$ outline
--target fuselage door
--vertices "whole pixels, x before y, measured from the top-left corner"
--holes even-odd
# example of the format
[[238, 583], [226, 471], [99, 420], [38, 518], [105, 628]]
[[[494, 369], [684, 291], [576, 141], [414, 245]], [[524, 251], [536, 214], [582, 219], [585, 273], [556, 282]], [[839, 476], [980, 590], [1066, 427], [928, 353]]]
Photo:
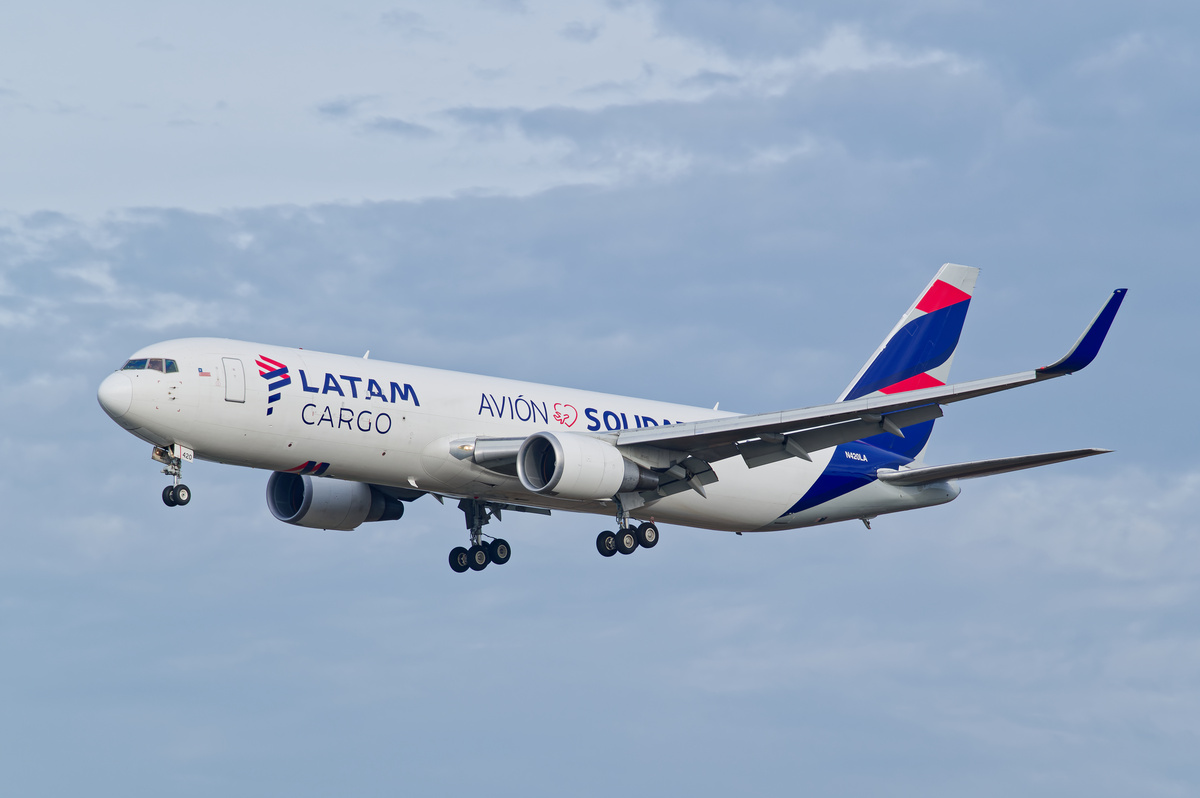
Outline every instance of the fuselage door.
[[245, 380], [243, 366], [239, 358], [222, 358], [226, 383], [225, 390], [225, 401], [245, 403]]

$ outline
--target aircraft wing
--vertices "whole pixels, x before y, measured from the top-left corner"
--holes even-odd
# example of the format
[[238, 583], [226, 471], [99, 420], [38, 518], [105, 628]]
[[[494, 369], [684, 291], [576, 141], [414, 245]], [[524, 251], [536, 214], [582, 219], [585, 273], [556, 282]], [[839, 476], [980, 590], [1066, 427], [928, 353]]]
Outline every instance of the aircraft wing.
[[1127, 290], [1117, 289], [1068, 353], [1050, 366], [1009, 375], [905, 392], [892, 396], [875, 396], [794, 410], [729, 417], [657, 427], [624, 430], [610, 434], [618, 446], [653, 461], [653, 449], [688, 455], [691, 463], [683, 462], [689, 480], [707, 470], [702, 465], [741, 454], [751, 468], [793, 456], [809, 459], [808, 453], [885, 432], [903, 437], [903, 427], [942, 416], [940, 406], [1059, 377], [1084, 368], [1095, 358]]
[[[710, 463], [740, 455], [751, 469], [792, 457], [812, 460], [809, 453], [886, 432], [903, 438], [903, 428], [943, 416], [940, 406], [1055, 378], [1083, 369], [1096, 357], [1127, 290], [1117, 289], [1068, 353], [1051, 365], [1034, 370], [997, 377], [909, 391], [895, 395], [875, 394], [859, 399], [785, 411], [735, 416], [670, 425], [621, 430], [598, 436], [614, 442], [626, 457], [664, 473], [657, 489], [640, 493], [641, 501], [648, 502], [690, 489], [706, 496], [704, 486], [718, 481]], [[1075, 451], [902, 471], [884, 478], [896, 484], [909, 484], [903, 480], [938, 481], [1014, 470], [1100, 453], [1104, 450]], [[516, 460], [524, 438], [477, 438], [452, 441], [450, 454], [504, 474], [516, 475]]]

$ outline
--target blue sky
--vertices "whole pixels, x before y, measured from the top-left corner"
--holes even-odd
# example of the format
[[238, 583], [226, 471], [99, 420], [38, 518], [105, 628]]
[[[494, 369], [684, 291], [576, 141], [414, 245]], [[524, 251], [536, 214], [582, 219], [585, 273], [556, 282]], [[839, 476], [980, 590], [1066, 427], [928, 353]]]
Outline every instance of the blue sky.
[[[9, 469], [0, 484], [0, 772], [15, 795], [625, 794], [1193, 795], [1200, 780], [1194, 754], [1200, 731], [1200, 544], [1196, 531], [1196, 359], [1197, 12], [1184, 2], [1100, 3], [547, 2], [455, 0], [436, 4], [212, 3], [194, 9], [137, 1], [110, 8], [55, 2], [5, 10], [0, 39], [0, 450]], [[949, 506], [810, 531], [742, 537], [667, 526], [656, 549], [610, 562], [594, 554], [599, 517], [507, 517], [501, 528], [515, 550], [510, 565], [460, 577], [445, 567], [446, 552], [464, 538], [459, 511], [422, 498], [402, 520], [338, 534], [280, 525], [263, 506], [266, 474], [198, 463], [187, 474], [196, 498], [184, 511], [163, 508], [148, 448], [110, 422], [95, 403], [95, 386], [133, 350], [163, 338], [213, 334], [493, 374], [750, 412], [821, 403], [834, 398], [943, 261], [983, 267], [953, 375], [965, 380], [1023, 370], [1057, 359], [1116, 286], [1131, 290], [1101, 358], [1080, 375], [951, 407], [932, 438], [932, 463], [1096, 445], [1117, 450], [1103, 457], [969, 483]]]

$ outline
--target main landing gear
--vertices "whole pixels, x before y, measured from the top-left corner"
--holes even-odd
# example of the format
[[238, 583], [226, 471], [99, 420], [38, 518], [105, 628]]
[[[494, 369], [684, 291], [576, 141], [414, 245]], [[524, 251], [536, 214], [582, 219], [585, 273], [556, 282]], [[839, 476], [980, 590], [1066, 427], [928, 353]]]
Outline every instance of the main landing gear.
[[459, 508], [464, 512], [466, 523], [470, 536], [470, 548], [456, 547], [449, 554], [449, 565], [456, 573], [462, 573], [468, 570], [481, 571], [490, 564], [503, 565], [511, 558], [511, 549], [506, 540], [496, 538], [484, 543], [482, 529], [493, 517], [500, 521], [500, 506], [474, 499], [464, 499], [459, 502]]
[[649, 522], [645, 522], [635, 527], [630, 524], [627, 518], [618, 522], [620, 526], [617, 532], [604, 531], [599, 534], [596, 543], [597, 548], [600, 554], [605, 557], [610, 557], [619, 552], [623, 554], [630, 554], [638, 548], [653, 548], [659, 540], [659, 532], [655, 524]]
[[184, 459], [191, 461], [192, 457], [192, 451], [176, 444], [170, 449], [159, 447], [155, 447], [152, 454], [153, 459], [164, 464], [162, 473], [173, 478], [173, 483], [162, 490], [162, 502], [169, 507], [188, 505], [191, 499], [190, 487], [181, 483], [181, 475], [182, 463]]

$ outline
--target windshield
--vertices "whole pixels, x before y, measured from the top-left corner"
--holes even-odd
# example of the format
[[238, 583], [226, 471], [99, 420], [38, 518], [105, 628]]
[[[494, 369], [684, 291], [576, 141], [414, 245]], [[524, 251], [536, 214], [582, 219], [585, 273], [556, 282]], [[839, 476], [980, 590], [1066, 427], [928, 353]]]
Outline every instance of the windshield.
[[166, 373], [178, 373], [178, 368], [177, 363], [174, 359], [156, 358], [141, 358], [137, 359], [129, 359], [121, 370], [154, 370]]

